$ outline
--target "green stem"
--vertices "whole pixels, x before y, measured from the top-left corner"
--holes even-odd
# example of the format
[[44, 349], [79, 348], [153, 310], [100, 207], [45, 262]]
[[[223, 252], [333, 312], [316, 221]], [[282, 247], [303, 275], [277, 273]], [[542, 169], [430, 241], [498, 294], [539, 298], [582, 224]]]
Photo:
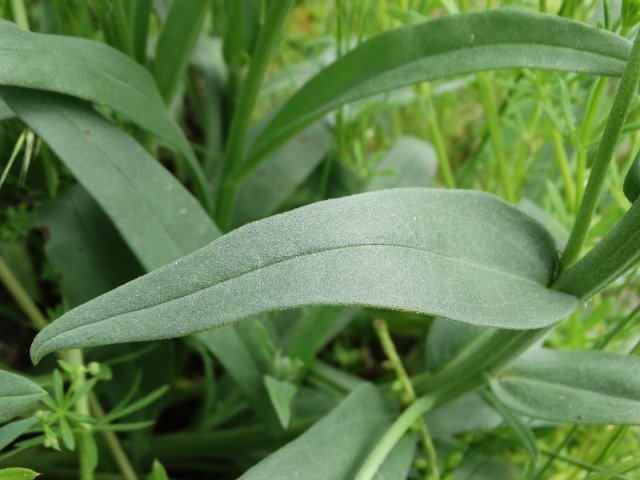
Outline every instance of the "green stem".
[[640, 455], [625, 462], [623, 462], [605, 471], [597, 473], [588, 477], [586, 480], [608, 480], [614, 478], [616, 475], [621, 474], [640, 467]]
[[577, 216], [576, 221], [570, 235], [569, 240], [561, 259], [561, 270], [565, 270], [578, 259], [586, 239], [589, 227], [606, 178], [607, 171], [613, 157], [615, 149], [628, 113], [630, 105], [640, 78], [640, 37], [636, 36], [629, 58], [622, 76], [618, 90], [599, 145], [594, 160], [591, 172]]
[[[398, 354], [392, 339], [390, 335], [388, 327], [385, 321], [381, 319], [374, 320], [374, 326], [379, 339], [385, 353], [395, 373], [398, 378], [407, 397], [408, 402], [413, 403], [417, 402], [417, 397], [410, 379]], [[439, 480], [440, 478], [436, 451], [424, 419], [421, 415], [416, 422], [419, 430], [424, 450], [428, 460], [428, 464], [431, 476], [435, 480]]]
[[231, 122], [227, 147], [220, 176], [221, 187], [218, 192], [218, 202], [216, 206], [218, 225], [224, 231], [228, 230], [232, 209], [239, 183], [229, 178], [233, 172], [237, 171], [243, 160], [244, 148], [251, 121], [251, 116], [257, 100], [261, 84], [272, 55], [278, 44], [285, 21], [296, 0], [280, 0], [271, 3], [266, 16], [266, 22], [260, 31], [257, 39], [255, 51], [251, 60], [246, 78], [242, 84], [236, 109]]
[[[80, 467], [80, 480], [93, 480], [95, 467], [95, 454], [90, 453], [95, 449], [95, 442], [89, 425], [82, 425], [82, 432], [79, 435], [79, 450], [78, 448]], [[82, 351], [78, 349], [68, 350], [67, 359], [74, 369], [80, 371], [84, 368]], [[86, 394], [76, 401], [75, 408], [78, 413], [89, 416], [90, 415], [89, 402]], [[87, 379], [84, 373], [79, 373], [76, 381], [75, 388], [80, 389]]]
[[504, 195], [507, 200], [512, 203], [516, 201], [516, 196], [514, 191], [511, 177], [509, 173], [508, 164], [499, 118], [494, 95], [490, 83], [490, 78], [488, 72], [478, 72], [476, 76], [487, 121], [491, 143], [496, 157]]
[[26, 8], [23, 0], [12, 0], [11, 5], [12, 3], [13, 16], [15, 23], [19, 26], [25, 30], [29, 31], [30, 29]]
[[421, 104], [423, 107], [424, 113], [426, 117], [430, 135], [437, 155], [441, 179], [447, 188], [454, 189], [456, 188], [455, 180], [451, 169], [450, 162], [442, 131], [439, 124], [434, 108], [430, 89], [423, 85], [419, 85], [418, 90], [419, 96], [422, 100]]
[[0, 280], [11, 294], [16, 302], [27, 316], [35, 328], [39, 331], [47, 326], [48, 322], [31, 298], [28, 293], [20, 283], [2, 257], [0, 257]]
[[355, 477], [355, 480], [369, 480], [373, 478], [389, 453], [405, 433], [426, 412], [431, 408], [432, 402], [426, 398], [421, 398], [411, 405], [408, 409], [403, 412], [384, 435], [367, 458]]
[[601, 98], [604, 93], [607, 82], [607, 77], [600, 77], [594, 86], [589, 95], [586, 102], [586, 109], [580, 132], [580, 141], [577, 156], [576, 179], [576, 205], [581, 204], [584, 188], [588, 147], [593, 129], [596, 115]]
[[561, 174], [565, 188], [566, 201], [569, 211], [574, 212], [575, 210], [575, 199], [576, 195], [575, 190], [575, 186], [564, 147], [562, 137], [558, 131], [552, 126], [550, 129], [550, 133], [554, 151], [554, 156]]

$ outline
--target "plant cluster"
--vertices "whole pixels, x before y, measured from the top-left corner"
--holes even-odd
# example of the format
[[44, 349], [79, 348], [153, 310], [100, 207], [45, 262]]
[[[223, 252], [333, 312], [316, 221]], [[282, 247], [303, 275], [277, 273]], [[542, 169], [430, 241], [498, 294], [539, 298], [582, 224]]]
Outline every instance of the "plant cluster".
[[0, 133], [6, 164], [0, 178], [0, 295], [0, 479], [148, 479], [545, 479], [549, 478], [630, 479], [640, 464], [640, 364], [637, 328], [640, 245], [640, 103], [636, 94], [640, 77], [640, 4], [635, 0], [507, 2], [453, 1], [136, 0], [11, 1], [0, 7]]

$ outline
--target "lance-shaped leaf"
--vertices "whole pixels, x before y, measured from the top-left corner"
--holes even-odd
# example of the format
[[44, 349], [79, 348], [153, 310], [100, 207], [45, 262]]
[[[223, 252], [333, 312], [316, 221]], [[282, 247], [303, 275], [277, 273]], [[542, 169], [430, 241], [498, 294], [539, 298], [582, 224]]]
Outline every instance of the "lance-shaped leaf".
[[248, 156], [249, 162], [256, 162], [283, 141], [314, 120], [343, 104], [378, 93], [421, 82], [478, 71], [521, 67], [580, 72], [602, 75], [621, 76], [632, 43], [607, 31], [555, 16], [514, 10], [493, 10], [448, 16], [417, 25], [403, 27], [385, 32], [366, 41], [315, 76], [287, 102], [256, 140]]
[[203, 189], [206, 181], [186, 137], [169, 115], [162, 98], [149, 71], [132, 59], [115, 49], [101, 43], [80, 38], [28, 32], [5, 20], [0, 21], [0, 85], [29, 88], [67, 94], [107, 106], [126, 117], [141, 127], [157, 135], [179, 150], [186, 160], [196, 186]]
[[640, 358], [596, 351], [558, 351], [543, 349], [536, 349], [527, 353], [491, 384], [493, 390], [503, 403], [515, 410], [529, 416], [553, 421], [592, 424], [640, 424]]
[[34, 90], [3, 87], [0, 92], [17, 115], [45, 141], [89, 192], [112, 221], [145, 269], [153, 270], [205, 245], [218, 236], [219, 232], [209, 217], [189, 192], [133, 139], [82, 101], [66, 96]]
[[0, 370], [0, 424], [29, 411], [36, 406], [38, 402], [46, 393], [42, 388], [30, 380], [19, 375]]
[[553, 271], [555, 251], [548, 231], [514, 207], [493, 196], [481, 192], [416, 189], [383, 190], [314, 204], [238, 228], [194, 253], [70, 311], [41, 332], [31, 346], [34, 361], [57, 349], [174, 337], [218, 327], [259, 313], [311, 305], [344, 305], [367, 306], [438, 315], [472, 324], [517, 329], [530, 329], [548, 326], [566, 317], [576, 306], [576, 298], [546, 288]]

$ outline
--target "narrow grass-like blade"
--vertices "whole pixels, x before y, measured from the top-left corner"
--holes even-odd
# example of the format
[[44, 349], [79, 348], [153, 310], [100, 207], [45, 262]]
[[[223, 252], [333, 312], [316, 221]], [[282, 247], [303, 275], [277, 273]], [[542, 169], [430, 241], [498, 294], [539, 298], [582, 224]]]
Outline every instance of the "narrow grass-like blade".
[[11, 419], [29, 411], [36, 406], [38, 402], [46, 393], [42, 388], [27, 378], [6, 371], [0, 370], [0, 423], [3, 423]]
[[260, 313], [312, 305], [344, 305], [367, 306], [438, 315], [471, 324], [516, 329], [535, 329], [549, 326], [565, 318], [578, 304], [574, 297], [547, 289], [554, 267], [555, 249], [549, 232], [514, 207], [493, 196], [481, 192], [416, 189], [383, 190], [314, 204], [238, 228], [198, 251], [70, 311], [40, 333], [31, 347], [34, 361], [57, 349], [175, 337], [215, 328]]
[[515, 10], [502, 9], [448, 16], [424, 23], [390, 30], [367, 40], [315, 76], [287, 102], [255, 141], [248, 155], [248, 162], [254, 163], [305, 126], [340, 105], [378, 93], [421, 82], [472, 72], [510, 68], [535, 68], [579, 72], [601, 75], [621, 76], [632, 44], [625, 39], [607, 31], [555, 16]]
[[498, 378], [491, 382], [492, 389], [504, 404], [521, 413], [536, 418], [562, 422], [592, 424], [640, 424], [640, 361], [638, 357], [595, 351], [559, 351], [539, 349], [527, 353], [513, 364]]
[[44, 140], [92, 195], [112, 221], [146, 270], [153, 270], [205, 245], [218, 236], [218, 231], [209, 217], [189, 192], [133, 139], [80, 100], [52, 93], [26, 89], [2, 88], [0, 92], [17, 115]]

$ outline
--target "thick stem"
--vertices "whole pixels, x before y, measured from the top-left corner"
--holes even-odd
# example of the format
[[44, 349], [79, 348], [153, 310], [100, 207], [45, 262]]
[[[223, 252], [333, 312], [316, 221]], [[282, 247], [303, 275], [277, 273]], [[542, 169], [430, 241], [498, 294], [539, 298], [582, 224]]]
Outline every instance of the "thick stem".
[[637, 35], [628, 61], [622, 76], [618, 90], [599, 145], [594, 160], [591, 172], [570, 238], [561, 258], [561, 270], [565, 270], [578, 259], [586, 239], [590, 224], [606, 178], [607, 171], [612, 159], [634, 95], [640, 78], [640, 39]]

